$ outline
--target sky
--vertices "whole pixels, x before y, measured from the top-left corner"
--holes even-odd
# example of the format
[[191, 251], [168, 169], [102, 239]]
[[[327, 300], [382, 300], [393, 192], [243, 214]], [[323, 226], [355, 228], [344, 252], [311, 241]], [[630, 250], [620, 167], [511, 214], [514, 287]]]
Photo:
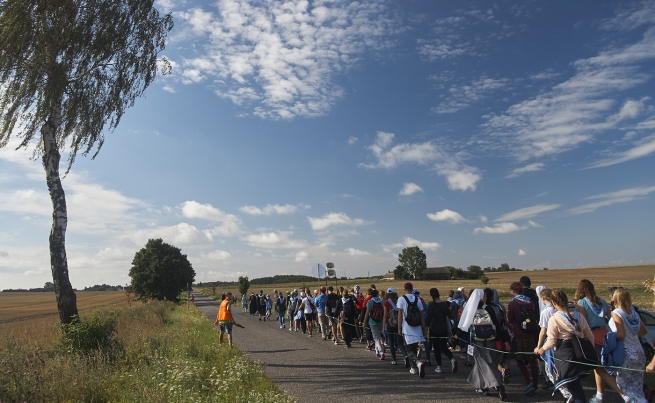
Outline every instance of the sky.
[[[339, 276], [381, 275], [395, 268], [403, 247], [419, 246], [427, 256], [428, 266], [498, 266], [502, 263], [524, 270], [655, 263], [655, 1], [471, 1], [383, 0], [247, 1], [157, 0], [158, 10], [172, 13], [175, 24], [162, 55], [172, 63], [173, 74], [158, 77], [124, 117], [94, 160], [79, 155], [64, 183], [69, 213], [67, 244], [71, 283], [77, 288], [99, 284], [127, 284], [133, 255], [152, 237], [182, 248], [196, 271], [196, 281], [234, 280], [243, 274], [252, 278], [282, 274], [310, 274], [312, 264], [333, 262]], [[0, 289], [38, 287], [50, 280], [48, 240], [52, 210], [40, 161], [31, 159], [33, 149], [17, 149], [15, 140], [0, 149]]]

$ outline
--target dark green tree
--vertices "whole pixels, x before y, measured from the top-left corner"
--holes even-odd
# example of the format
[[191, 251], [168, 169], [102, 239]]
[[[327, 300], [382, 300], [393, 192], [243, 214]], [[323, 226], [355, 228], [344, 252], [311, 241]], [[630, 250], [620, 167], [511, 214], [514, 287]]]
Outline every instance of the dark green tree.
[[481, 267], [476, 265], [472, 265], [467, 268], [468, 272], [468, 277], [471, 279], [478, 279], [482, 277], [484, 273]]
[[404, 267], [412, 278], [419, 279], [421, 272], [427, 268], [426, 257], [425, 253], [417, 246], [412, 247], [408, 247], [404, 248], [398, 256], [400, 266]]
[[247, 294], [248, 290], [249, 290], [250, 284], [249, 280], [247, 276], [240, 276], [238, 279], [238, 288], [241, 295], [243, 295]]
[[69, 171], [78, 153], [97, 155], [104, 141], [103, 131], [115, 129], [124, 113], [145, 90], [156, 76], [159, 62], [164, 74], [170, 71], [170, 62], [157, 59], [159, 52], [164, 49], [166, 37], [173, 25], [171, 14], [162, 17], [153, 6], [154, 0], [0, 0], [0, 147], [6, 146], [12, 135], [21, 140], [17, 148], [35, 147], [35, 157], [41, 156], [53, 209], [53, 220], [49, 240], [51, 269], [61, 323], [70, 323], [72, 316], [77, 314], [76, 297], [69, 279], [65, 241], [67, 218], [66, 200], [59, 173], [60, 151], [67, 150]]
[[406, 280], [410, 278], [410, 274], [404, 266], [398, 265], [400, 266], [397, 266], [393, 273], [394, 273], [394, 279], [397, 280]]
[[178, 301], [180, 293], [185, 290], [188, 283], [192, 283], [195, 279], [195, 272], [186, 255], [181, 253], [180, 249], [172, 245], [164, 243], [162, 239], [149, 239], [145, 247], [135, 254], [129, 274], [132, 281], [132, 290], [140, 300], [145, 301], [150, 299]]
[[54, 284], [51, 282], [46, 282], [44, 286], [44, 291], [50, 292], [54, 291]]
[[508, 264], [507, 263], [503, 263], [498, 267], [497, 271], [500, 272], [505, 272], [510, 271], [510, 268]]

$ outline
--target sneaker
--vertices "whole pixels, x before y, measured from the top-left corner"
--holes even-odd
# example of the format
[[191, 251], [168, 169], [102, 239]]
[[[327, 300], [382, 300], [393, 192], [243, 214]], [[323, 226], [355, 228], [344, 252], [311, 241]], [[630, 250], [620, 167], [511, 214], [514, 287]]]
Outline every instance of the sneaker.
[[296, 327], [295, 332], [298, 332], [298, 329]]
[[288, 330], [291, 331], [293, 331], [293, 328], [290, 327]]
[[405, 364], [405, 368], [409, 368], [410, 366], [410, 361], [408, 356], [405, 356], [404, 359]]
[[588, 402], [593, 403], [602, 403], [603, 401], [603, 399], [601, 398], [599, 399], [595, 393], [588, 401]]
[[416, 368], [411, 368], [409, 372], [411, 373], [409, 374], [414, 374], [412, 375], [419, 373], [418, 369]]
[[424, 378], [425, 376], [425, 363], [421, 362], [419, 362], [417, 366], [418, 366], [419, 374], [420, 378]]
[[372, 350], [371, 346], [367, 346], [365, 349], [365, 351], [372, 351], [373, 349]]
[[309, 337], [312, 337], [313, 335], [311, 333], [307, 336]]
[[338, 341], [337, 340], [333, 340], [334, 345], [338, 345]]
[[383, 354], [381, 354], [379, 358], [380, 358], [381, 361], [385, 359], [385, 355]]
[[540, 390], [535, 388], [535, 389], [530, 395], [532, 396], [539, 397], [541, 392], [540, 391]]
[[397, 365], [397, 362], [395, 361], [391, 361], [391, 365]]
[[438, 374], [441, 374], [442, 372], [442, 370], [441, 366], [437, 366], [434, 372]]
[[472, 367], [472, 363], [468, 361], [464, 361], [464, 365], [468, 367]]
[[431, 361], [427, 361], [425, 364], [430, 367], [432, 366], [432, 365]]
[[503, 369], [502, 372], [503, 384], [507, 385], [509, 382], [509, 370], [507, 369]]
[[278, 327], [281, 329], [283, 329], [283, 326]]
[[481, 394], [485, 396], [489, 396], [489, 390], [487, 389], [476, 389], [476, 393], [477, 393]]
[[351, 344], [346, 344], [345, 348], [346, 347], [348, 349], [350, 349], [352, 347]]
[[523, 394], [525, 395], [529, 395], [533, 393], [536, 389], [533, 384], [534, 383], [529, 383], [525, 388]]
[[500, 385], [499, 389], [498, 387], [499, 396], [501, 401], [505, 401], [507, 397], [504, 385]]
[[456, 373], [458, 369], [458, 362], [454, 359], [451, 360], [452, 369], [452, 373]]

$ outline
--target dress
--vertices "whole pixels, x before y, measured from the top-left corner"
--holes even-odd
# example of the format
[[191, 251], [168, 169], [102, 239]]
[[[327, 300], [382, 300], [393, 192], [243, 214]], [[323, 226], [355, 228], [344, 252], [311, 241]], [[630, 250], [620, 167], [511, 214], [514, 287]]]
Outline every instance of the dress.
[[[616, 375], [616, 382], [621, 389], [637, 403], [647, 403], [643, 393], [644, 372], [625, 370], [617, 370]], [[638, 337], [629, 330], [626, 325], [624, 344], [624, 354], [625, 358], [622, 367], [638, 369], [644, 369], [647, 363], [644, 352]], [[609, 322], [609, 326], [613, 332], [616, 332], [616, 324], [612, 318]]]

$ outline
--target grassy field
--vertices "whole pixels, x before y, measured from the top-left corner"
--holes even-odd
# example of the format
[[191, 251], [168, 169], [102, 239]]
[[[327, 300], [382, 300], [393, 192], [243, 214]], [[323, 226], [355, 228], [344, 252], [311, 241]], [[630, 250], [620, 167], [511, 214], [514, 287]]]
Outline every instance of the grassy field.
[[[201, 312], [193, 308], [187, 311], [186, 304], [175, 305], [169, 302], [151, 302], [146, 304], [138, 303], [116, 310], [115, 344], [103, 351], [89, 354], [72, 353], [62, 344], [59, 332], [53, 329], [52, 323], [34, 323], [31, 331], [18, 335], [13, 332], [0, 332], [0, 402], [74, 402], [78, 401], [101, 402], [267, 402], [284, 403], [293, 401], [266, 378], [261, 368], [237, 350], [218, 343], [217, 332]], [[102, 316], [108, 316], [111, 307], [103, 310]], [[88, 320], [89, 313], [82, 313], [83, 320]], [[4, 301], [11, 301], [8, 295]]]
[[[647, 292], [642, 284], [643, 280], [653, 280], [655, 273], [655, 265], [646, 265], [642, 266], [623, 266], [552, 270], [491, 273], [485, 274], [490, 280], [486, 286], [478, 280], [468, 280], [412, 281], [413, 285], [421, 291], [423, 296], [429, 296], [429, 289], [434, 287], [438, 289], [443, 296], [450, 290], [454, 290], [461, 286], [468, 290], [487, 287], [498, 289], [502, 302], [508, 302], [510, 298], [509, 287], [512, 282], [518, 281], [521, 276], [525, 275], [531, 278], [533, 289], [540, 285], [544, 285], [550, 288], [564, 290], [572, 299], [578, 283], [581, 279], [588, 279], [593, 283], [598, 295], [602, 298], [607, 299], [607, 288], [614, 286], [622, 286], [629, 289], [635, 305], [648, 309], [652, 308], [654, 299], [653, 292]], [[402, 292], [404, 281], [393, 281], [359, 279], [338, 281], [338, 285], [350, 288], [358, 283], [364, 291], [374, 282], [379, 290], [394, 287], [398, 292]], [[296, 288], [300, 289], [304, 284], [274, 284], [265, 286], [251, 285], [248, 294], [252, 292], [257, 293], [261, 290], [272, 295], [275, 288], [285, 293]], [[228, 290], [239, 295], [237, 287], [226, 289], [216, 287], [216, 295]], [[325, 281], [305, 284], [313, 290], [325, 284]], [[212, 288], [201, 288], [202, 293], [212, 295]], [[329, 284], [336, 285], [332, 279]]]

